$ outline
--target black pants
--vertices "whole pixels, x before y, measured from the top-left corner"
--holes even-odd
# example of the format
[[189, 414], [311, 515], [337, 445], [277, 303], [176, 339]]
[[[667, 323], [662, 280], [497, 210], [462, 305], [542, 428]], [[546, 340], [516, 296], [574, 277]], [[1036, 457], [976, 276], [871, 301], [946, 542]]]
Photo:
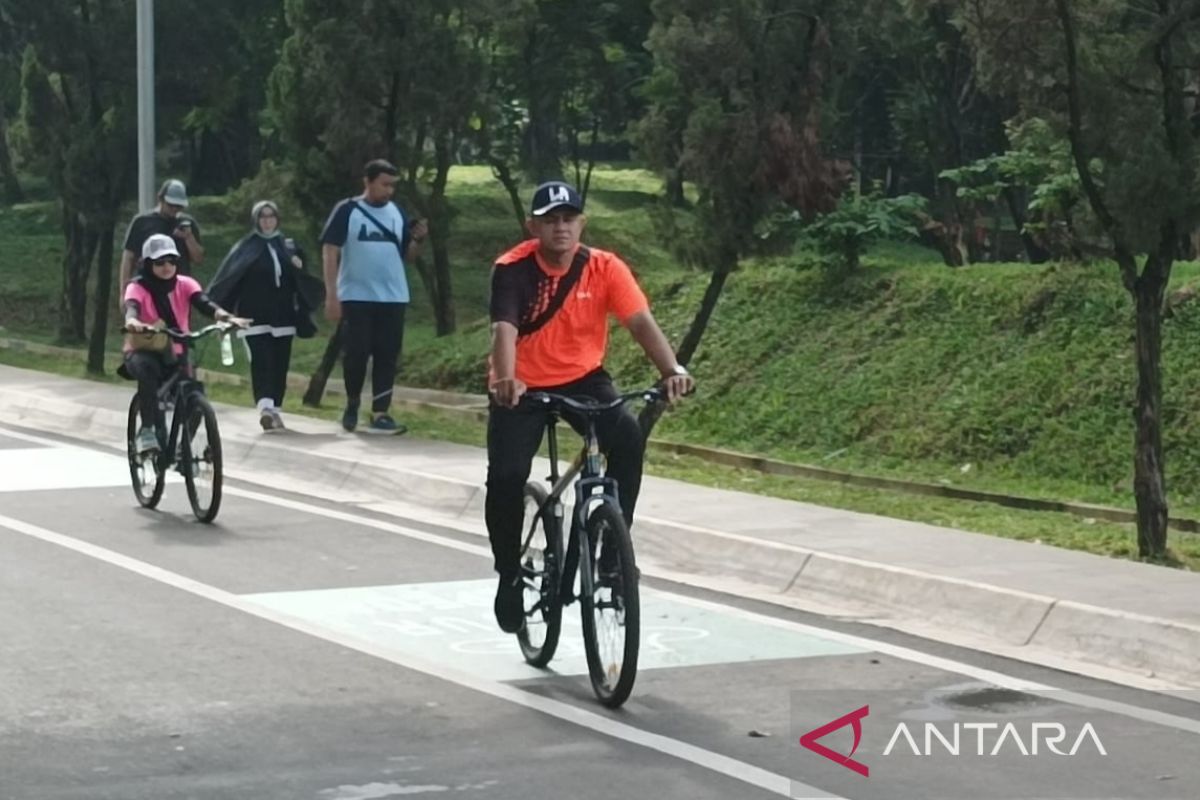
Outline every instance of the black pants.
[[124, 369], [128, 376], [138, 382], [138, 399], [141, 418], [143, 426], [153, 426], [157, 419], [158, 410], [157, 391], [175, 366], [168, 355], [145, 351], [134, 351], [126, 354], [124, 358]]
[[347, 301], [342, 303], [344, 345], [343, 372], [348, 405], [357, 407], [366, 376], [367, 359], [372, 359], [372, 411], [379, 413], [388, 412], [402, 346], [406, 303], [391, 303]]
[[[491, 404], [488, 425], [488, 466], [485, 517], [497, 572], [510, 575], [518, 570], [524, 511], [523, 488], [529, 476], [533, 459], [540, 445], [546, 425], [546, 414], [540, 409], [508, 409]], [[597, 432], [601, 448], [607, 457], [607, 475], [616, 481], [619, 499], [627, 524], [631, 525], [642, 478], [645, 443], [636, 418], [626, 409], [618, 409], [602, 416], [597, 423]], [[587, 397], [601, 401], [616, 399], [617, 392], [607, 371], [598, 370], [575, 382], [559, 387], [543, 387], [543, 390], [575, 397]], [[577, 431], [582, 431], [582, 421], [563, 416]], [[563, 445], [563, 455], [570, 454], [571, 448]]]
[[267, 399], [275, 407], [282, 407], [287, 385], [287, 376], [290, 365], [292, 342], [293, 336], [276, 337], [268, 332], [245, 337], [250, 353], [250, 365], [252, 389], [256, 403]]

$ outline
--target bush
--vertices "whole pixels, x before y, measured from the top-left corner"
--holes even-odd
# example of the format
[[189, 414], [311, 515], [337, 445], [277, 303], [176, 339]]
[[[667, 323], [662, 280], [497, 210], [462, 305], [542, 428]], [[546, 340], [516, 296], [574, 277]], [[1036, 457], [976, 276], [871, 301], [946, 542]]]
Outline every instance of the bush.
[[874, 186], [870, 192], [849, 194], [843, 197], [836, 209], [815, 219], [804, 228], [804, 235], [811, 240], [823, 257], [826, 265], [834, 270], [852, 272], [858, 269], [863, 254], [869, 246], [881, 240], [911, 238], [917, 237], [917, 215], [925, 210], [926, 198], [910, 194], [889, 198], [883, 197], [878, 186]]

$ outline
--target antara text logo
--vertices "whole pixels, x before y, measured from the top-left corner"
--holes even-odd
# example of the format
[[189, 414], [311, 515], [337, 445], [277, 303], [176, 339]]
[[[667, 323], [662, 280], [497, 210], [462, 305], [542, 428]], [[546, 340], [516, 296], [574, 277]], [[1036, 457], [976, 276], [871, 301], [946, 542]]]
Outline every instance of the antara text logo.
[[[922, 725], [897, 724], [880, 755], [886, 757], [898, 755], [931, 756], [935, 755], [996, 757], [1006, 755], [1036, 756], [1048, 754], [1070, 757], [1082, 752], [1107, 756], [1108, 752], [1094, 726], [1089, 722], [1074, 730], [1061, 723], [1040, 721], [1025, 723], [969, 722], [939, 723], [927, 722]], [[867, 764], [854, 758], [863, 739], [863, 719], [869, 715], [869, 706], [865, 705], [800, 736], [800, 746], [867, 778], [871, 771]], [[850, 727], [854, 738], [849, 754], [840, 753], [823, 744], [819, 740], [844, 727]]]

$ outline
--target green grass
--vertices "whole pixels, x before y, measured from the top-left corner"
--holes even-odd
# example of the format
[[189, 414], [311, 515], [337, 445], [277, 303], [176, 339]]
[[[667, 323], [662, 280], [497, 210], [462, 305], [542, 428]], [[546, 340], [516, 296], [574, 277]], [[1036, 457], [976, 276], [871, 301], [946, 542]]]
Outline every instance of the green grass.
[[[914, 245], [886, 244], [869, 254], [859, 275], [832, 281], [805, 250], [746, 260], [731, 278], [692, 366], [700, 382], [700, 395], [655, 430], [660, 437], [835, 468], [1030, 496], [1132, 507], [1131, 477], [1133, 369], [1131, 305], [1111, 264], [1039, 266], [989, 263], [955, 270], [944, 267], [932, 252]], [[509, 201], [485, 167], [456, 167], [451, 176], [453, 280], [459, 331], [450, 337], [434, 337], [431, 312], [415, 270], [401, 380], [413, 385], [482, 392], [488, 339], [486, 300], [491, 260], [519, 236]], [[681, 340], [708, 282], [707, 272], [677, 264], [662, 229], [658, 179], [643, 170], [608, 167], [596, 171], [589, 201], [588, 243], [620, 252], [638, 272], [665, 330], [674, 342]], [[11, 335], [53, 341], [62, 243], [51, 205], [35, 203], [0, 211], [0, 322]], [[1164, 327], [1166, 458], [1173, 515], [1200, 516], [1200, 415], [1193, 400], [1200, 392], [1200, 308], [1199, 302], [1182, 308]], [[746, 478], [720, 474], [740, 487], [783, 495], [804, 485], [805, 499], [1004, 535], [1021, 512], [924, 497], [914, 498], [789, 479]], [[1019, 537], [1127, 556], [1134, 538], [1129, 528], [1062, 517], [1053, 537], [1036, 527], [1056, 515], [1026, 512]], [[205, 280], [246, 226], [226, 198], [197, 198], [194, 209], [203, 226], [209, 257], [197, 274]], [[646, 382], [654, 376], [627, 335], [615, 331], [610, 367], [625, 386]], [[293, 370], [311, 371], [324, 347], [324, 336], [296, 343]], [[1200, 281], [1200, 264], [1179, 264], [1173, 286]], [[1191, 537], [1174, 544], [1184, 562]], [[315, 241], [300, 240], [315, 257]]]

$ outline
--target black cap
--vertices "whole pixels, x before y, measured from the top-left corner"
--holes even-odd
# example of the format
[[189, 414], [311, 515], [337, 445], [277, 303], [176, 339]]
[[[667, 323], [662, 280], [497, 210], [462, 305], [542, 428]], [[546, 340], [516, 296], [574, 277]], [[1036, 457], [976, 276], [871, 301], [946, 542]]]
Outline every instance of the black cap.
[[583, 201], [576, 189], [569, 184], [561, 181], [551, 181], [542, 184], [535, 189], [531, 206], [531, 215], [535, 217], [542, 216], [557, 208], [566, 207], [582, 212], [583, 208]]

